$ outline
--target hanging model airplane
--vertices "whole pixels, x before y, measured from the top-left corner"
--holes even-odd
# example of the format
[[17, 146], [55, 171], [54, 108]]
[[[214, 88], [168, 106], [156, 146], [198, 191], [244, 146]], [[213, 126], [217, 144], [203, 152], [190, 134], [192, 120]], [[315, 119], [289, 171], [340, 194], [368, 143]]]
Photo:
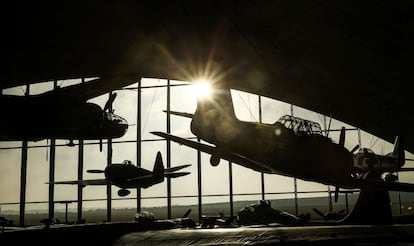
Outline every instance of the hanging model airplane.
[[170, 178], [176, 178], [190, 174], [190, 172], [176, 172], [182, 169], [191, 166], [190, 164], [168, 168], [164, 168], [161, 154], [158, 150], [156, 157], [155, 163], [152, 171], [132, 165], [132, 161], [126, 160], [121, 164], [112, 164], [108, 166], [103, 170], [88, 170], [87, 173], [105, 173], [105, 179], [80, 180], [68, 181], [56, 181], [50, 183], [57, 184], [66, 184], [87, 186], [88, 185], [114, 185], [120, 188], [118, 191], [118, 195], [122, 197], [130, 194], [129, 188], [147, 188], [153, 185], [163, 182], [165, 177]]
[[3, 117], [0, 117], [0, 141], [19, 141], [23, 140], [34, 141], [51, 138], [60, 139], [66, 139], [70, 141], [69, 145], [73, 145], [73, 140], [99, 140], [117, 138], [123, 136], [126, 132], [128, 128], [128, 124], [126, 120], [120, 116], [113, 113], [112, 108], [112, 104], [116, 97], [116, 92], [110, 96], [103, 109], [99, 105], [86, 101], [92, 98], [133, 83], [137, 79], [119, 78], [100, 78], [91, 81], [61, 88], [36, 95], [19, 96], [9, 95], [0, 95], [0, 103]]
[[[318, 123], [288, 115], [283, 116], [273, 124], [265, 124], [240, 121], [235, 117], [230, 89], [214, 90], [212, 97], [197, 100], [197, 108], [194, 114], [175, 112], [171, 112], [171, 114], [192, 118], [191, 125], [191, 130], [198, 138], [207, 142], [211, 145], [185, 139], [162, 132], [151, 132], [156, 135], [199, 150], [211, 154], [210, 163], [214, 166], [218, 165], [221, 158], [260, 172], [288, 176], [329, 185], [336, 186], [336, 200], [339, 188], [361, 188], [367, 186], [372, 186], [389, 190], [414, 191], [413, 184], [386, 181], [380, 177], [384, 172], [389, 171], [389, 167], [385, 169], [379, 168], [375, 172], [369, 168], [363, 168], [357, 165], [359, 156], [355, 155], [344, 147], [345, 139], [345, 128], [342, 128], [338, 144], [328, 137], [324, 136]], [[397, 172], [402, 165], [397, 161], [392, 169]], [[399, 153], [403, 153], [403, 149], [400, 144]], [[397, 160], [403, 158], [399, 156]]]

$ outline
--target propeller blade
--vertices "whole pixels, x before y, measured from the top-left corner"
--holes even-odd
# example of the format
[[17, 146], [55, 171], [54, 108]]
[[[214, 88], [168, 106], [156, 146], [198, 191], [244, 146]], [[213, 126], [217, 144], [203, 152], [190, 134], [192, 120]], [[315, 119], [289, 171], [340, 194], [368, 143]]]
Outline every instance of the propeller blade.
[[87, 170], [87, 173], [103, 173], [106, 171], [102, 170], [92, 169], [91, 170]]
[[107, 111], [112, 105], [117, 95], [118, 94], [114, 93], [112, 94], [111, 94], [109, 98], [105, 104], [103, 111]]
[[339, 141], [339, 145], [343, 147], [345, 143], [345, 127], [342, 127], [341, 129]]
[[353, 149], [349, 152], [353, 153], [358, 149], [360, 149], [358, 148], [360, 147], [358, 143], [357, 145], [353, 147]]
[[323, 214], [320, 210], [316, 209], [318, 208], [313, 208], [313, 211], [317, 214], [323, 218], [325, 218], [324, 212]]
[[337, 185], [335, 188], [334, 199], [334, 201], [337, 202], [338, 201], [339, 193], [339, 188]]
[[191, 212], [192, 210], [193, 209], [188, 209], [184, 215], [183, 214], [183, 218], [187, 218]]

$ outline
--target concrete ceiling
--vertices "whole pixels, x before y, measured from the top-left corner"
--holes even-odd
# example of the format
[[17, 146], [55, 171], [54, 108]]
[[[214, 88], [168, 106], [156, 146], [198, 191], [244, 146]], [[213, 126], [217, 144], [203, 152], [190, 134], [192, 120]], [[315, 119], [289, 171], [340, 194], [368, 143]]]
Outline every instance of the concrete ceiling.
[[98, 76], [127, 76], [166, 78], [181, 80], [190, 80], [206, 74], [234, 88], [252, 92], [294, 104], [332, 117], [360, 128], [392, 143], [396, 134], [404, 134], [408, 151], [414, 153], [414, 117], [412, 113], [412, 75], [414, 66], [414, 2], [370, 0], [364, 1], [313, 0], [273, 1], [194, 1], [190, 0], [172, 1], [94, 1], [15, 1], [2, 7], [1, 22], [1, 57], [3, 61], [0, 76], [0, 87], [5, 88], [21, 84], [62, 79]]

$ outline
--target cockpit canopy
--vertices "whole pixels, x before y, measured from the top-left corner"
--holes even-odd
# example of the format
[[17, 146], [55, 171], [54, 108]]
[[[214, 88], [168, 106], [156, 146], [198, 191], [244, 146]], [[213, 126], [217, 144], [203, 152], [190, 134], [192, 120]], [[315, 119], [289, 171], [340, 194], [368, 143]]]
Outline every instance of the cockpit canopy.
[[293, 116], [289, 115], [285, 115], [281, 117], [280, 117], [278, 121], [277, 122], [285, 126], [286, 128], [291, 129], [296, 133], [294, 134], [302, 134], [313, 135], [317, 134], [318, 135], [322, 135], [322, 132], [321, 127], [319, 123], [307, 120]]
[[127, 165], [132, 165], [132, 161], [128, 160], [124, 160], [122, 163], [122, 164]]

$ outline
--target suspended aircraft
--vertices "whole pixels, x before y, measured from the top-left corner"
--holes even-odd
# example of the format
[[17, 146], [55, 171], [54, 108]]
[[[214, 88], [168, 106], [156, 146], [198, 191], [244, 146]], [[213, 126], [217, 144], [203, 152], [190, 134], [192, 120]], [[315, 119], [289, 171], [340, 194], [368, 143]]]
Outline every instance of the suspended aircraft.
[[[404, 168], [405, 161], [413, 161], [413, 159], [409, 159], [405, 158], [404, 144], [404, 140], [401, 136], [397, 136], [395, 139], [393, 151], [385, 155], [375, 154], [371, 149], [367, 148], [359, 148], [358, 152], [354, 156], [354, 166], [358, 174], [370, 173], [374, 172], [384, 176], [385, 181], [394, 182], [398, 180], [398, 178], [396, 174], [397, 172], [414, 171], [414, 168]], [[355, 149], [360, 146], [356, 146]]]
[[[380, 169], [382, 172], [375, 172], [371, 169], [357, 165], [359, 156], [354, 154], [344, 147], [345, 139], [345, 128], [341, 129], [339, 143], [324, 135], [319, 123], [286, 114], [273, 124], [266, 124], [241, 121], [237, 119], [234, 112], [230, 89], [226, 88], [216, 88], [210, 97], [201, 98], [197, 99], [197, 107], [194, 114], [178, 112], [169, 112], [172, 114], [191, 118], [191, 132], [201, 140], [205, 141], [210, 144], [193, 141], [162, 132], [151, 132], [156, 135], [199, 150], [211, 154], [210, 162], [213, 166], [217, 166], [222, 158], [232, 162], [257, 171], [270, 174], [278, 174], [334, 186], [336, 187], [335, 197], [336, 201], [339, 188], [361, 188], [367, 186], [373, 186], [389, 190], [414, 191], [414, 184], [391, 182], [381, 179], [380, 175], [389, 169]], [[397, 171], [400, 163], [394, 167]], [[396, 157], [397, 160], [403, 157]], [[403, 152], [400, 147], [399, 152]]]
[[99, 78], [87, 82], [69, 86], [62, 88], [58, 87], [54, 90], [35, 95], [20, 96], [12, 95], [0, 95], [0, 104], [2, 108], [3, 117], [0, 118], [0, 141], [18, 141], [22, 140], [33, 141], [52, 138], [69, 140], [69, 145], [73, 145], [73, 140], [97, 140], [108, 139], [121, 137], [125, 134], [128, 128], [128, 123], [123, 117], [116, 115], [112, 109], [112, 105], [116, 97], [116, 93], [111, 94], [103, 109], [98, 104], [87, 102], [90, 99], [111, 91], [133, 83], [137, 80], [136, 78], [116, 77], [112, 78]]
[[104, 173], [105, 179], [78, 180], [70, 181], [61, 181], [49, 182], [46, 184], [61, 184], [80, 185], [84, 187], [88, 185], [114, 185], [120, 188], [118, 191], [118, 195], [122, 197], [130, 194], [129, 188], [147, 188], [153, 185], [163, 182], [165, 177], [170, 178], [176, 178], [190, 174], [190, 172], [176, 172], [182, 169], [191, 166], [190, 164], [168, 168], [164, 168], [161, 154], [158, 150], [153, 169], [153, 171], [138, 167], [128, 160], [124, 160], [123, 163], [117, 164], [112, 164], [108, 166], [103, 170], [87, 170], [88, 173]]

